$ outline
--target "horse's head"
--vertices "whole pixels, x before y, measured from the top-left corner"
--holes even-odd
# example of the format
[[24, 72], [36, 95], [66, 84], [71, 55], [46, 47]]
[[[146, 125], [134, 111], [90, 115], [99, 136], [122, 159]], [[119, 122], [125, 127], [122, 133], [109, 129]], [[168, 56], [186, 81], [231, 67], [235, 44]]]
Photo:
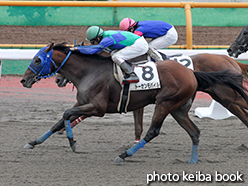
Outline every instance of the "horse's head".
[[[71, 54], [71, 51], [69, 51], [69, 47], [65, 46], [65, 44], [64, 43], [54, 46], [54, 42], [46, 47], [41, 48], [39, 51], [34, 57], [31, 62], [22, 79], [21, 82], [24, 87], [31, 88], [33, 84], [43, 78], [51, 77], [55, 74], [63, 67], [65, 63], [68, 59]], [[60, 50], [60, 52], [55, 54], [54, 50]], [[54, 54], [55, 61], [52, 59], [53, 55]], [[54, 48], [57, 47], [56, 49]], [[56, 64], [57, 61], [57, 66]]]
[[235, 40], [227, 50], [227, 51], [230, 57], [231, 56], [232, 56], [236, 58], [241, 54], [246, 52], [248, 49], [248, 25], [245, 27], [244, 27], [238, 36]]
[[33, 58], [29, 66], [20, 82], [21, 82], [24, 87], [31, 88], [34, 83], [38, 81], [42, 78], [45, 78], [46, 75], [51, 74], [52, 71], [51, 66], [52, 57], [53, 51], [52, 49], [54, 45], [54, 42], [46, 47], [44, 47], [38, 51], [38, 52]]

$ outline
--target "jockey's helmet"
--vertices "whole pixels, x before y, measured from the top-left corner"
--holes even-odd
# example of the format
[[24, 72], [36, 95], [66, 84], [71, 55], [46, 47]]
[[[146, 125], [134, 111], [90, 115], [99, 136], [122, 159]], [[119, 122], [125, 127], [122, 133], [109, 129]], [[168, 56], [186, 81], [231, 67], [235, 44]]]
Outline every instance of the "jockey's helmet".
[[92, 41], [90, 42], [98, 41], [98, 40], [97, 38], [103, 35], [103, 31], [100, 27], [96, 26], [91, 26], [91, 27], [87, 29], [86, 34], [87, 40]]
[[119, 25], [120, 30], [126, 31], [130, 31], [132, 27], [133, 28], [136, 24], [135, 20], [134, 20], [131, 18], [126, 18], [122, 19], [122, 20]]

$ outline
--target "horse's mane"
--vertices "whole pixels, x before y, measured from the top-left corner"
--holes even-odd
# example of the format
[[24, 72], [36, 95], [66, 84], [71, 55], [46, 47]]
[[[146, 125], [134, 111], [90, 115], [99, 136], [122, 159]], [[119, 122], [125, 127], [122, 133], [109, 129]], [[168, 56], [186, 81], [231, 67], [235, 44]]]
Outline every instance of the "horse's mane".
[[[52, 48], [55, 50], [57, 50], [62, 52], [66, 54], [69, 52], [69, 48], [72, 47], [66, 44], [68, 43], [64, 42], [63, 43], [57, 44]], [[73, 53], [85, 56], [88, 55], [86, 56], [91, 57], [99, 59], [110, 59], [110, 57], [105, 57], [99, 54], [95, 54], [91, 55], [83, 54], [77, 51], [72, 51], [72, 53]]]
[[68, 46], [66, 42], [62, 42], [64, 43], [57, 44], [52, 48], [55, 50], [57, 50], [63, 52], [68, 53], [70, 46]]

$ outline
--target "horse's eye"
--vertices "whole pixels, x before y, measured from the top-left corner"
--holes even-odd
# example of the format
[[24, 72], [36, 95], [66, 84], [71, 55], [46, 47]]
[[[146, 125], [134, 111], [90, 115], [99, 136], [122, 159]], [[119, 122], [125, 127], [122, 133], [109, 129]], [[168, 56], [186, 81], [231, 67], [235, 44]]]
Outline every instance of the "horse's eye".
[[39, 66], [37, 65], [41, 64], [41, 59], [37, 57], [34, 59], [34, 65]]
[[245, 30], [243, 34], [246, 35], [248, 34], [247, 30], [246, 32]]

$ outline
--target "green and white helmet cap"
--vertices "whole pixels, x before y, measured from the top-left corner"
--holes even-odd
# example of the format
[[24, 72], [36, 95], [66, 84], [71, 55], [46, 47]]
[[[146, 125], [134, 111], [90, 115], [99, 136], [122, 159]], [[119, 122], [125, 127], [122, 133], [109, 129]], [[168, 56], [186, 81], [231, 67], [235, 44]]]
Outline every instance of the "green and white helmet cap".
[[93, 40], [97, 38], [98, 37], [103, 35], [103, 31], [100, 27], [96, 26], [91, 26], [91, 27], [87, 29], [86, 34], [87, 40]]

